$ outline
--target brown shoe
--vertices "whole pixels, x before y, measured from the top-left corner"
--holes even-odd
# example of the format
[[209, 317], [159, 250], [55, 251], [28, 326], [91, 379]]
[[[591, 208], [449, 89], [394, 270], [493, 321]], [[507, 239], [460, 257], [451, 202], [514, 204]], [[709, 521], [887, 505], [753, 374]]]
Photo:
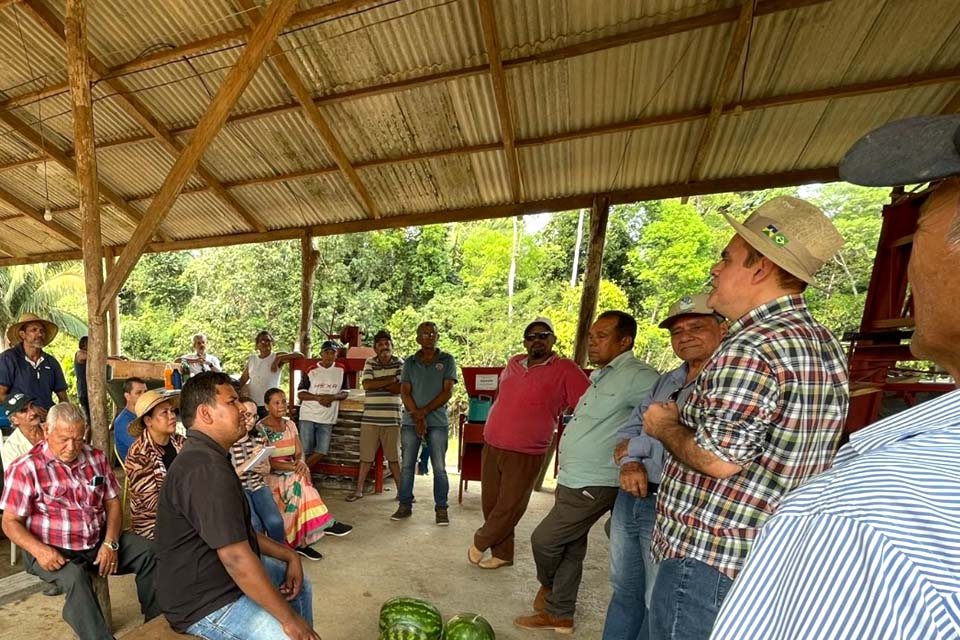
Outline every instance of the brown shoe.
[[572, 618], [561, 618], [555, 617], [544, 611], [528, 616], [519, 617], [514, 620], [515, 625], [522, 628], [536, 630], [552, 630], [562, 634], [572, 634], [574, 630], [574, 622]]
[[540, 612], [544, 611], [546, 606], [546, 599], [550, 594], [552, 590], [550, 587], [541, 586], [536, 595], [533, 604], [534, 611]]
[[503, 567], [513, 566], [513, 561], [495, 557], [491, 557], [481, 561], [477, 564], [480, 568], [494, 570]]
[[468, 548], [467, 556], [470, 563], [476, 565], [480, 564], [483, 557], [483, 552], [478, 549], [472, 544]]

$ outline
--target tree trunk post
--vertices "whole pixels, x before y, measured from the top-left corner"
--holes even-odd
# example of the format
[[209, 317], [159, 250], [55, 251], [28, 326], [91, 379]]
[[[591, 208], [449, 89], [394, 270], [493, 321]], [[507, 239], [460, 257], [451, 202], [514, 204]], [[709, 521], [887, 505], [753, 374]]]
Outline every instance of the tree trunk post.
[[[115, 296], [111, 301], [107, 311], [108, 326], [109, 332], [109, 344], [108, 355], [115, 356], [121, 356], [121, 329], [119, 307], [119, 296]], [[106, 274], [108, 278], [116, 263], [116, 251], [112, 248], [104, 248], [105, 258]]]
[[312, 236], [308, 232], [301, 237], [302, 267], [301, 296], [301, 318], [300, 322], [299, 349], [305, 358], [309, 358], [311, 355], [314, 303], [313, 295], [316, 277], [316, 269], [319, 252], [314, 248]]
[[574, 361], [582, 367], [587, 363], [587, 341], [588, 333], [597, 309], [600, 282], [601, 278], [603, 254], [610, 203], [607, 196], [595, 196], [592, 206], [590, 217], [590, 235], [586, 267], [584, 277], [579, 316], [575, 340]]
[[[105, 376], [107, 341], [105, 318], [98, 312], [103, 285], [103, 257], [91, 89], [86, 40], [86, 0], [67, 0], [65, 26], [68, 79], [74, 120], [75, 148], [82, 228], [82, 243], [88, 317], [88, 358], [86, 370], [93, 446], [104, 451], [109, 451], [108, 425], [105, 408]], [[100, 584], [94, 581], [95, 591], [105, 620], [112, 628], [112, 615], [108, 585], [104, 579]]]

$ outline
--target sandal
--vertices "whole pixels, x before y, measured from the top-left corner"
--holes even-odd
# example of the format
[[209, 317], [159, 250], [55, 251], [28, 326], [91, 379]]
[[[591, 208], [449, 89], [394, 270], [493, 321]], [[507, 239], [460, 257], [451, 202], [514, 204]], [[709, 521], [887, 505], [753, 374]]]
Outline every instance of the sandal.
[[346, 503], [347, 502], [353, 502], [362, 498], [363, 494], [358, 495], [356, 494], [351, 494], [345, 498]]

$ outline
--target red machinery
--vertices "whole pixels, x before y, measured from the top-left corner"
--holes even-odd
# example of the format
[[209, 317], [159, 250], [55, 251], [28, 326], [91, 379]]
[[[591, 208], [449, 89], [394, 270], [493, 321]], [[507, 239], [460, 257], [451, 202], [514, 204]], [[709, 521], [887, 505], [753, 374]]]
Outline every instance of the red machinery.
[[484, 442], [483, 431], [487, 412], [475, 410], [482, 397], [492, 402], [495, 398], [499, 387], [499, 377], [504, 367], [461, 367], [463, 382], [472, 406], [468, 407], [468, 413], [460, 413], [458, 429], [458, 469], [460, 473], [458, 497], [458, 502], [462, 504], [462, 495], [469, 481], [481, 481], [482, 451]]

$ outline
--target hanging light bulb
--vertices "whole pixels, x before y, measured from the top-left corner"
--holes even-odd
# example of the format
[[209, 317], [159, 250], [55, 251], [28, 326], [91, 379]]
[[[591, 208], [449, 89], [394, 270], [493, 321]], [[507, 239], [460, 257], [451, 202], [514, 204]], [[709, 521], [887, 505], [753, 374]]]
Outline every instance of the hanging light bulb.
[[44, 211], [43, 217], [45, 221], [49, 222], [53, 220], [53, 215], [50, 208], [46, 207]]

